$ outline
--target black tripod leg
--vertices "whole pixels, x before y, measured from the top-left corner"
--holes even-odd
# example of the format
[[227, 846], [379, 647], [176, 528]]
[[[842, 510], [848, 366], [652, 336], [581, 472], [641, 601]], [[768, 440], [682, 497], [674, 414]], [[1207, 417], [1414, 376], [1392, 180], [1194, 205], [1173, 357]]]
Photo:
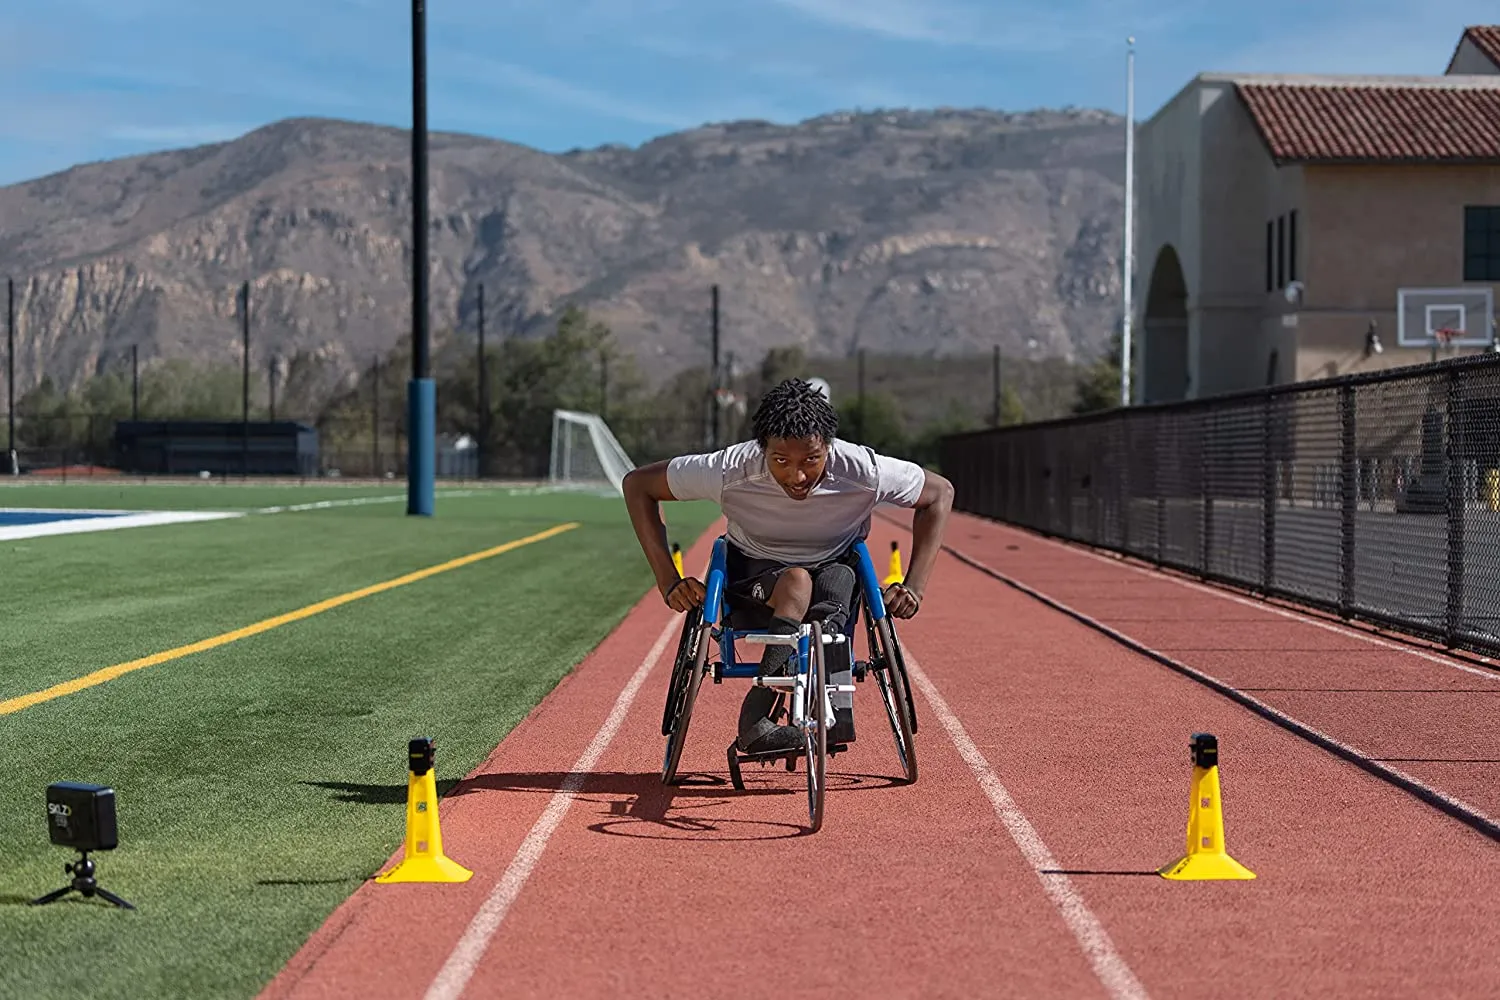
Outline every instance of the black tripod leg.
[[133, 905], [117, 896], [108, 890], [101, 887], [97, 887], [94, 893], [118, 907], [131, 910], [136, 909]]
[[29, 905], [42, 905], [51, 903], [59, 899], [73, 891], [73, 887], [69, 886], [56, 890], [36, 899], [32, 900]]

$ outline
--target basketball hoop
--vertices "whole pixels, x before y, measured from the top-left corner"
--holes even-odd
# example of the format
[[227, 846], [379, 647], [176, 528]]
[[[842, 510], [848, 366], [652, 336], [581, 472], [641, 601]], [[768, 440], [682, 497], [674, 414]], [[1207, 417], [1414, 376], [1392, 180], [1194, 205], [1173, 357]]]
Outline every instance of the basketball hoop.
[[1435, 344], [1441, 347], [1446, 351], [1450, 348], [1453, 340], [1464, 332], [1462, 331], [1447, 327], [1434, 329], [1433, 334]]

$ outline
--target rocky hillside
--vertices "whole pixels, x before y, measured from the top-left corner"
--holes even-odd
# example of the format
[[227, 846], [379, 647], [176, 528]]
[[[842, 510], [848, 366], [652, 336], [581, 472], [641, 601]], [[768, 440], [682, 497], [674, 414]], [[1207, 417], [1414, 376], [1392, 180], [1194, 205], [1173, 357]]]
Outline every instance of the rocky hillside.
[[[492, 336], [534, 335], [548, 328], [564, 303], [578, 301], [608, 323], [655, 377], [704, 362], [708, 355], [710, 285], [721, 285], [723, 349], [752, 364], [770, 346], [796, 343], [812, 354], [842, 354], [858, 348], [938, 356], [986, 349], [998, 340], [1010, 352], [1072, 357], [1096, 354], [1117, 322], [1124, 138], [1120, 119], [1097, 111], [940, 111], [829, 115], [791, 126], [741, 121], [669, 135], [635, 149], [611, 147], [553, 155], [481, 137], [434, 133], [431, 138], [432, 329], [472, 337], [477, 289], [483, 283]], [[139, 349], [143, 362], [165, 356], [239, 363], [238, 288], [251, 280], [252, 362], [259, 367], [275, 352], [313, 351], [353, 370], [409, 331], [409, 139], [403, 130], [328, 120], [288, 120], [231, 142], [89, 165], [0, 190], [0, 275], [16, 279], [19, 393], [46, 374], [68, 387]]]

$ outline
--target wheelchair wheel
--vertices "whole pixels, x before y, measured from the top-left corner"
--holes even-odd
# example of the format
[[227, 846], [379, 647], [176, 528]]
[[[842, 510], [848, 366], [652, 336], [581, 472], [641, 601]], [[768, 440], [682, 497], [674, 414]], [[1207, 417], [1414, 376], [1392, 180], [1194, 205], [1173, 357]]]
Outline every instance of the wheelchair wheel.
[[827, 678], [821, 627], [815, 623], [812, 627], [809, 669], [804, 691], [804, 712], [811, 725], [804, 729], [810, 832], [817, 832], [822, 826], [826, 787], [827, 733], [832, 721], [828, 714]]
[[900, 679], [913, 737], [919, 733], [919, 725], [915, 710], [915, 699], [912, 692], [912, 687], [904, 658], [904, 650], [893, 620], [887, 618], [886, 622], [889, 628], [896, 672]]
[[710, 644], [708, 627], [703, 624], [701, 609], [695, 608], [687, 612], [670, 683], [668, 698], [663, 721], [663, 728], [668, 738], [663, 764], [662, 779], [663, 784], [674, 784], [677, 779], [677, 772], [698, 691], [705, 673], [705, 667]]
[[894, 630], [888, 617], [875, 623], [866, 616], [867, 636], [870, 649], [870, 670], [874, 674], [892, 729], [898, 755], [907, 784], [914, 783], [918, 776], [918, 770], [909, 687], [898, 645], [894, 639]]

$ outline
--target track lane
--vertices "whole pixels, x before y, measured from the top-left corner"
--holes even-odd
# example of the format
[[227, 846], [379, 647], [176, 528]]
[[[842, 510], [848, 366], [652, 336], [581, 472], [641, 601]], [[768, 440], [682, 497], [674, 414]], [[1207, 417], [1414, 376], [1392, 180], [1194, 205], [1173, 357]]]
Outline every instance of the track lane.
[[[773, 989], [777, 997], [966, 997], [1004, 993], [1037, 997], [1131, 997], [1145, 994], [1105, 989], [1057, 907], [993, 811], [965, 761], [935, 722], [920, 741], [921, 780], [913, 787], [892, 784], [900, 769], [873, 680], [856, 693], [858, 740], [852, 750], [831, 760], [824, 827], [807, 837], [804, 774], [778, 768], [746, 769], [746, 793], [731, 789], [725, 760], [745, 682], [703, 685], [683, 759], [684, 788], [664, 789], [656, 776], [664, 743], [657, 730], [665, 688], [664, 672], [631, 711], [620, 740], [612, 745], [480, 964], [466, 997], [688, 996], [714, 999]], [[922, 702], [918, 710], [932, 720], [932, 705]]]
[[[947, 541], [953, 549], [1191, 668], [1199, 670], [1342, 743], [1369, 760], [1379, 762], [1459, 802], [1492, 829], [1500, 822], [1500, 743], [1493, 723], [1500, 704], [1500, 672], [1418, 647], [1408, 646], [1225, 591], [968, 515], [956, 515]], [[909, 525], [909, 516], [886, 515], [887, 523]]]
[[[1478, 996], [1492, 992], [1497, 981], [1493, 957], [1500, 948], [1500, 851], [1482, 835], [1235, 704], [944, 554], [918, 617], [903, 625], [903, 638], [1082, 892], [1136, 974], [1156, 999], [1232, 994], [1238, 997], [1327, 996]], [[1181, 855], [1189, 802], [1188, 735], [1205, 730], [1220, 736], [1228, 850], [1260, 876], [1253, 882], [1170, 883], [1151, 872]], [[1049, 553], [1030, 564], [1052, 586], [1096, 587], [1092, 575]], [[1216, 636], [1221, 625], [1198, 606], [1200, 632]], [[919, 738], [928, 747], [939, 730], [929, 715]], [[984, 529], [962, 517], [950, 536]], [[1014, 556], [1013, 537], [1000, 536], [999, 549]], [[1134, 593], [1133, 582], [1110, 593]], [[1413, 657], [1425, 672], [1440, 669]], [[909, 547], [910, 535], [891, 533]]]

